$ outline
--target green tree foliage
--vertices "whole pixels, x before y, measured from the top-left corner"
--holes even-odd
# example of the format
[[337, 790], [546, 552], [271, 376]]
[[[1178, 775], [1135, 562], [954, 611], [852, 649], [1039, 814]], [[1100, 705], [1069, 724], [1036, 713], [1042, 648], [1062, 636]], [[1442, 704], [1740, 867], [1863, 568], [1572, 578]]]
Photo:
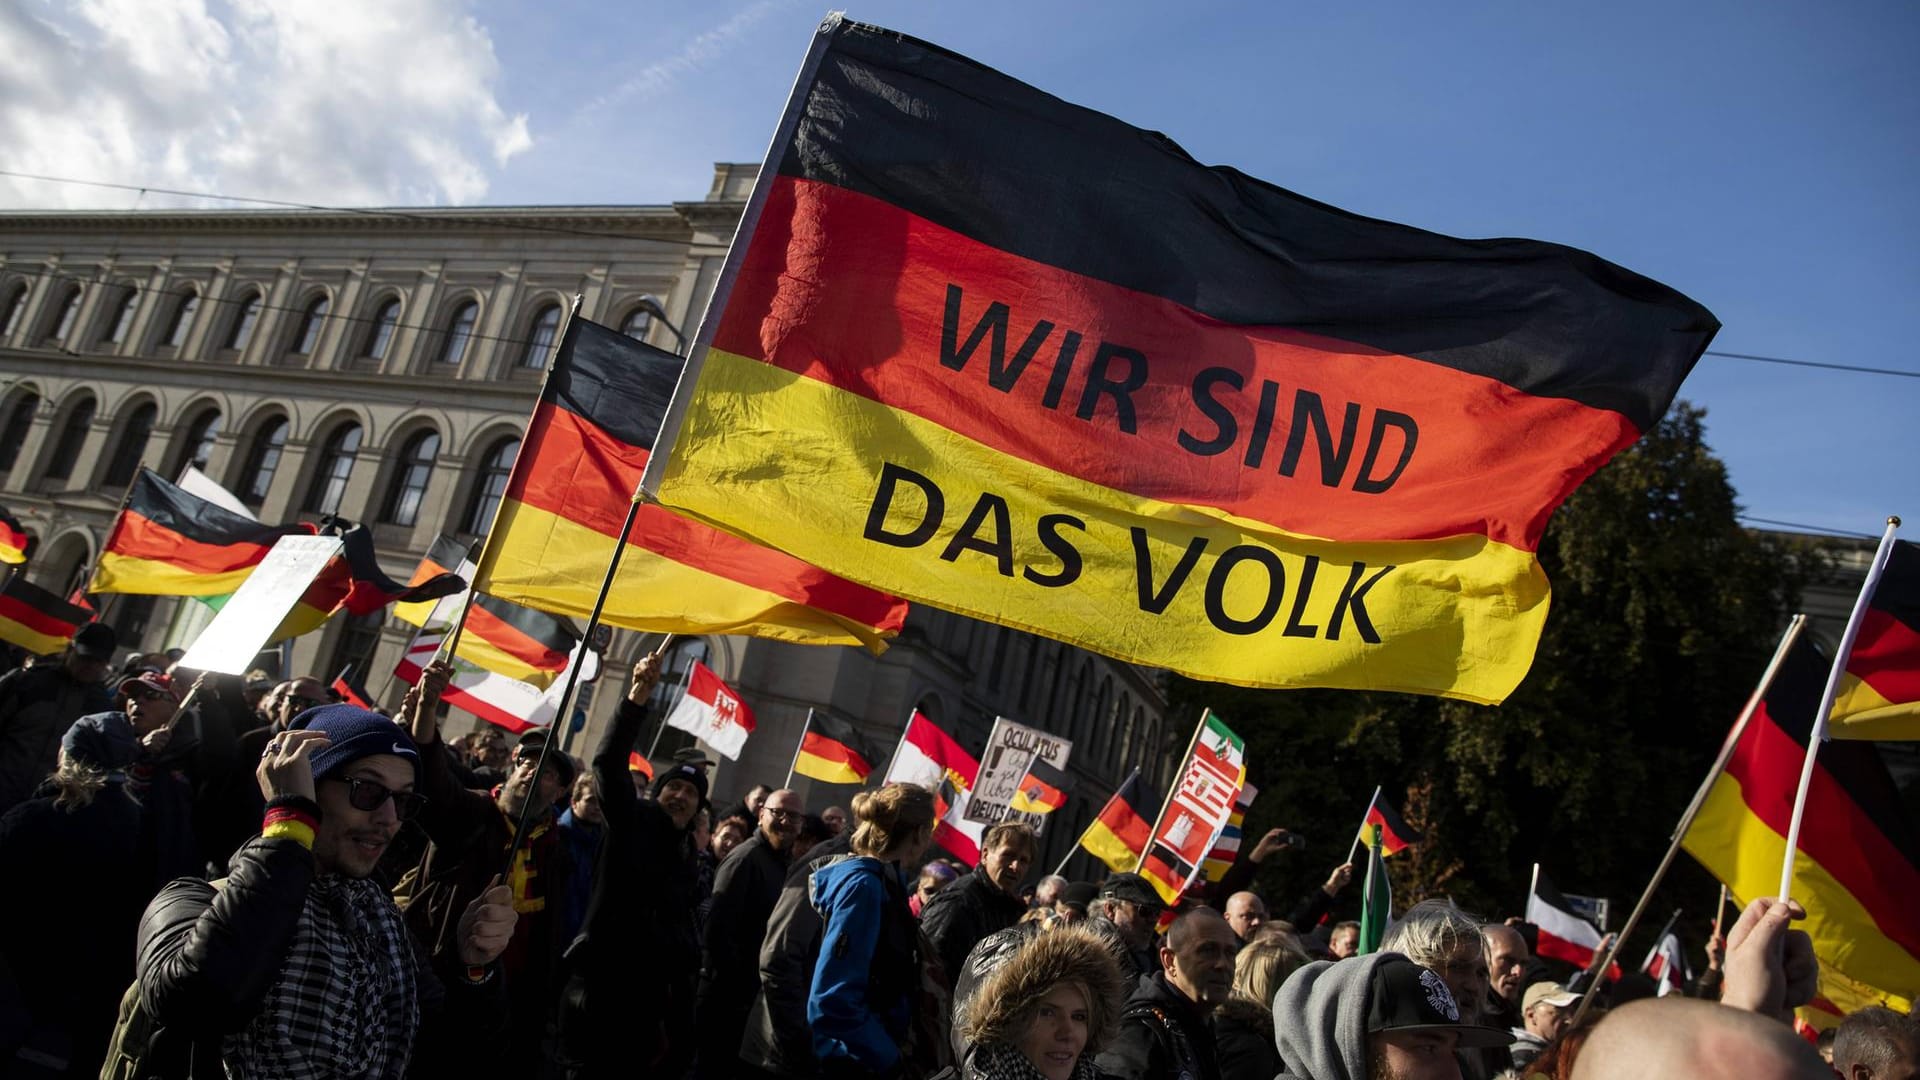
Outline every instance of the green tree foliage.
[[[1536, 860], [1565, 891], [1605, 895], [1630, 905], [1657, 863], [1675, 823], [1756, 681], [1805, 585], [1825, 565], [1820, 551], [1743, 529], [1725, 468], [1703, 441], [1704, 411], [1681, 402], [1656, 428], [1589, 479], [1553, 516], [1539, 554], [1552, 586], [1551, 610], [1531, 672], [1505, 704], [1494, 708], [1413, 695], [1332, 691], [1254, 691], [1176, 679], [1173, 714], [1210, 705], [1247, 737], [1251, 778], [1261, 789], [1248, 834], [1283, 824], [1312, 838], [1308, 853], [1277, 856], [1261, 871], [1260, 888], [1276, 899], [1301, 895], [1345, 857], [1375, 783], [1428, 838], [1418, 851], [1392, 859], [1397, 906], [1441, 893], [1489, 916], [1518, 914]], [[1715, 887], [1689, 862], [1669, 877], [1668, 893], [1704, 919]], [[1357, 889], [1349, 889], [1341, 908], [1357, 908]]]

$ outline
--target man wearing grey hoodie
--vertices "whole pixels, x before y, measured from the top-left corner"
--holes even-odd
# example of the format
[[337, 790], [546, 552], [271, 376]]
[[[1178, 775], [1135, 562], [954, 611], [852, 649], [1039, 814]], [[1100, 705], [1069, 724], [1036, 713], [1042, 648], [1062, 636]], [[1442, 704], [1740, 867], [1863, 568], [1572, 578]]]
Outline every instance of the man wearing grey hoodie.
[[1503, 1029], [1460, 1023], [1461, 1013], [1445, 983], [1437, 975], [1397, 953], [1378, 953], [1338, 962], [1316, 962], [1293, 973], [1274, 999], [1276, 1039], [1284, 1067], [1277, 1080], [1456, 1080], [1460, 1075], [1456, 1050], [1507, 1045], [1513, 1037]]

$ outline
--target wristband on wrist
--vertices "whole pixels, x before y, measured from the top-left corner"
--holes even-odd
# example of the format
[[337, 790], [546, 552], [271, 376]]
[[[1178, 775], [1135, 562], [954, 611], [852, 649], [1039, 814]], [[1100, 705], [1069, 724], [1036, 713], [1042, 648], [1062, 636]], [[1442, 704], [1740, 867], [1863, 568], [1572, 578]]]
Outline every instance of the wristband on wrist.
[[467, 983], [474, 986], [483, 985], [492, 979], [495, 969], [489, 965], [470, 965], [464, 970]]
[[286, 799], [275, 799], [270, 803], [263, 820], [262, 836], [269, 838], [287, 838], [295, 840], [311, 851], [314, 844], [315, 832], [319, 819], [316, 806], [309, 800], [296, 796]]

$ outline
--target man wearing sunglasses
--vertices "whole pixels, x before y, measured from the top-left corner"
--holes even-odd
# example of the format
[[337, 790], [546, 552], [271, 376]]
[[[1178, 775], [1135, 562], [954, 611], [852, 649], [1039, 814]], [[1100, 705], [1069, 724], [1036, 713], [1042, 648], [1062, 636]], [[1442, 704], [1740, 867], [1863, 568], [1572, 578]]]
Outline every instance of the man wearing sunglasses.
[[[416, 792], [420, 755], [404, 731], [383, 716], [343, 704], [311, 710], [268, 744], [255, 773], [267, 806], [262, 832], [236, 852], [223, 888], [191, 877], [172, 882], [147, 906], [138, 937], [138, 972], [142, 1001], [161, 1029], [160, 1043], [146, 1049], [149, 1063], [191, 1061], [196, 1075], [216, 1060], [228, 1075], [265, 1076], [350, 1075], [400, 1076], [413, 1058], [454, 1066], [472, 1025], [499, 1023], [500, 1009], [491, 966], [510, 941], [516, 918], [505, 886], [490, 888], [464, 906], [452, 949], [459, 966], [433, 970], [414, 947], [400, 913], [372, 873], [403, 820], [419, 812], [423, 799]], [[439, 1005], [432, 1015], [423, 1015], [423, 1002]]]
[[784, 880], [806, 808], [798, 793], [784, 788], [771, 792], [761, 804], [755, 834], [731, 852], [717, 871], [704, 933], [703, 954], [697, 1003], [700, 1044], [696, 1075], [703, 1078], [730, 1077], [736, 1074], [742, 1034], [760, 986], [759, 959], [762, 931], [770, 919]]

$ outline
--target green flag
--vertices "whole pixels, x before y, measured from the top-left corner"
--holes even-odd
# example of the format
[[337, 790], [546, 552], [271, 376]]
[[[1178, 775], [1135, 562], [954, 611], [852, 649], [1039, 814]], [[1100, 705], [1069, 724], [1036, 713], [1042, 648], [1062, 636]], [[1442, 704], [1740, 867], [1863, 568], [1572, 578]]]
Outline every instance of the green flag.
[[1392, 917], [1392, 898], [1382, 851], [1381, 828], [1377, 823], [1368, 826], [1366, 844], [1368, 851], [1363, 903], [1358, 940], [1357, 954], [1364, 955], [1377, 951]]

